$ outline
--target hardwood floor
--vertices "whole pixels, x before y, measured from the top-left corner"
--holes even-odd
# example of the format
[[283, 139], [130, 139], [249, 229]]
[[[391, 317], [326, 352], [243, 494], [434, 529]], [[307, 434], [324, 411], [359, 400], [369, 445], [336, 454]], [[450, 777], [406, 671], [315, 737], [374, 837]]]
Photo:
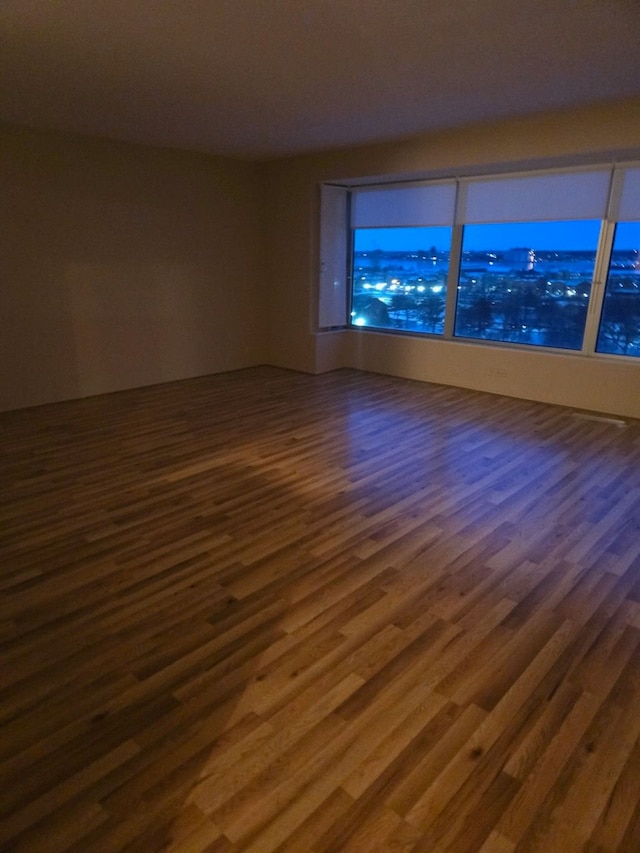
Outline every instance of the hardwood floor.
[[1, 847], [7, 851], [289, 851], [456, 851], [490, 853], [640, 851], [640, 422], [617, 425], [578, 417], [567, 409], [349, 371], [312, 377], [266, 367], [0, 415], [1, 495]]

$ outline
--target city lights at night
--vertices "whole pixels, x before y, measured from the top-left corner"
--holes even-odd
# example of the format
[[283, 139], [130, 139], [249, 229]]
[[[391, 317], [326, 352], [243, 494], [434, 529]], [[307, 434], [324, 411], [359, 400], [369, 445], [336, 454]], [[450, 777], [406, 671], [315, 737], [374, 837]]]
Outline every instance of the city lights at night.
[[[458, 269], [451, 270], [451, 228], [371, 228], [354, 230], [351, 325], [423, 334], [443, 335], [446, 310], [455, 310], [454, 333], [456, 337], [575, 350], [581, 349], [593, 286], [600, 221], [586, 221], [465, 225]], [[640, 223], [622, 223], [617, 227], [605, 292], [597, 345], [599, 352], [640, 356]], [[455, 300], [447, 299], [448, 289], [455, 287]]]

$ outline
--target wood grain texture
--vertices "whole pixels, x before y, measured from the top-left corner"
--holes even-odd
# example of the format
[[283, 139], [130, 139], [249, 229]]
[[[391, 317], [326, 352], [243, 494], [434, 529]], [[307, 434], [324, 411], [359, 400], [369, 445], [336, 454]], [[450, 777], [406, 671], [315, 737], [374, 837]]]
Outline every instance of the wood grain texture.
[[271, 368], [258, 368], [1, 415], [0, 616], [0, 848], [9, 851], [227, 851], [310, 853], [381, 851], [482, 853], [639, 851], [640, 840], [640, 427], [576, 418], [568, 409], [349, 371], [313, 377]]

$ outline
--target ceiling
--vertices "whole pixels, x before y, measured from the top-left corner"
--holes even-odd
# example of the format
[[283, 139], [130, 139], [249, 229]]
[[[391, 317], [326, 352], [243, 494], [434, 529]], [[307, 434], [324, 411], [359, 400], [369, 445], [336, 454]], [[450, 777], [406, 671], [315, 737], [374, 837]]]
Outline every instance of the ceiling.
[[640, 0], [55, 0], [0, 0], [0, 119], [6, 122], [257, 159], [393, 139], [484, 121], [640, 96]]

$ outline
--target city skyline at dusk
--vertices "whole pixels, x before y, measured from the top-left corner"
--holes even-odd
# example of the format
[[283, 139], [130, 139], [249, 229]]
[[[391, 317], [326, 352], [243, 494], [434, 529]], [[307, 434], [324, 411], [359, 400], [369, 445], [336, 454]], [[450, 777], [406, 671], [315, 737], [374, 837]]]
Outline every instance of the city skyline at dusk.
[[[583, 251], [596, 250], [601, 224], [600, 220], [560, 222], [499, 223], [495, 224], [465, 225], [464, 248], [469, 251], [504, 251], [517, 247], [525, 247], [537, 250]], [[360, 228], [355, 231], [355, 250], [360, 252], [377, 251], [413, 251], [434, 247], [440, 252], [448, 252], [450, 246], [452, 229], [448, 227], [389, 227], [385, 228]], [[640, 223], [619, 223], [616, 234], [616, 245], [619, 250], [629, 250], [640, 249]]]

